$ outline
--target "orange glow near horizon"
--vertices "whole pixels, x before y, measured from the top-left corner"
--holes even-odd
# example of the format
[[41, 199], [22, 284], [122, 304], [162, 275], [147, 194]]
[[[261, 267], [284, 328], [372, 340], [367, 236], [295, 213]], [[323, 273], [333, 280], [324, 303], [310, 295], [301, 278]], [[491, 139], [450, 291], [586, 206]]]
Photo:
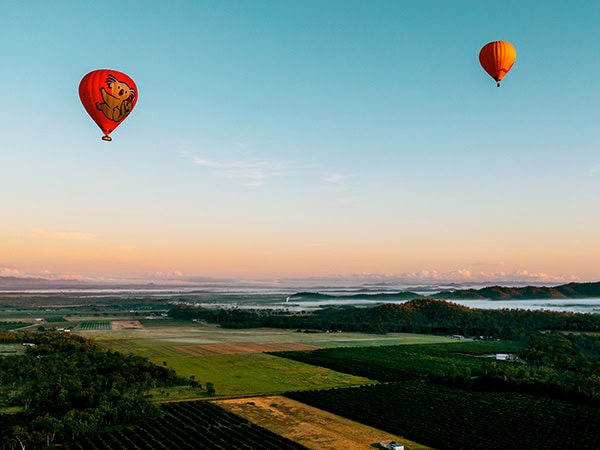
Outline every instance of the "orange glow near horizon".
[[33, 238], [0, 243], [0, 250], [4, 258], [22, 273], [51, 273], [85, 277], [113, 277], [159, 273], [174, 273], [190, 276], [263, 278], [354, 275], [363, 273], [389, 275], [399, 274], [450, 273], [460, 280], [485, 274], [516, 274], [565, 279], [570, 277], [593, 280], [599, 256], [591, 255], [582, 247], [565, 249], [558, 246], [551, 247], [538, 242], [525, 245], [520, 241], [516, 247], [489, 244], [484, 248], [457, 243], [430, 242], [435, 246], [425, 246], [425, 239], [402, 242], [369, 241], [351, 242], [341, 239], [329, 241], [316, 239], [306, 242], [297, 239], [290, 243], [281, 237], [273, 239], [246, 236], [193, 242], [149, 240], [122, 243], [114, 242], [107, 243], [83, 236], [76, 239], [67, 239], [58, 235], [37, 234]]

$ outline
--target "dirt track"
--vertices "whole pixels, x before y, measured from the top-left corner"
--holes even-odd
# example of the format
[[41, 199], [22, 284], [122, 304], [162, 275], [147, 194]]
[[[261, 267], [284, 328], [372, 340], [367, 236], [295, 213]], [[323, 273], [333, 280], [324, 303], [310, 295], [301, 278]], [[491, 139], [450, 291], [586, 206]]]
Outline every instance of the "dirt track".
[[214, 402], [224, 408], [247, 419], [252, 422], [312, 449], [331, 450], [348, 449], [352, 450], [382, 448], [377, 444], [383, 440], [393, 440], [403, 443], [407, 450], [422, 450], [430, 448], [405, 439], [321, 410], [281, 396], [267, 396], [238, 399], [218, 400]]

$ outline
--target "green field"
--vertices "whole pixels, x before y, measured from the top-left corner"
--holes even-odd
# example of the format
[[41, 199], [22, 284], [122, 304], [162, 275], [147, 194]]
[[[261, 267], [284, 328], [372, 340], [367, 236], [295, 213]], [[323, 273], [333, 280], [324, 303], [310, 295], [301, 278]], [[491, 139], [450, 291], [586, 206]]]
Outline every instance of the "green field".
[[289, 390], [297, 390], [320, 389], [336, 387], [343, 387], [374, 383], [366, 378], [339, 373], [328, 369], [260, 353], [249, 353], [247, 354], [173, 357], [162, 358], [150, 358], [154, 363], [162, 365], [165, 360], [168, 367], [175, 369], [178, 374], [187, 377], [194, 376], [196, 380], [203, 385], [207, 382], [213, 382], [217, 395], [230, 396], [282, 392]]
[[[178, 348], [182, 346], [214, 344], [297, 343], [326, 348], [438, 343], [451, 341], [446, 337], [395, 333], [383, 336], [355, 333], [303, 333], [292, 330], [270, 329], [226, 329], [212, 325], [168, 320], [142, 321], [144, 328], [139, 330], [87, 330], [81, 334], [95, 339], [102, 345], [115, 351], [139, 354], [159, 365], [166, 365], [185, 377], [193, 376], [204, 388], [207, 381], [214, 384], [217, 396], [248, 395], [297, 390], [320, 389], [368, 384], [373, 382], [365, 378], [344, 374], [327, 369], [261, 353], [221, 354], [202, 356], [192, 356]], [[206, 396], [206, 390], [176, 388], [152, 391], [155, 400], [196, 398]]]

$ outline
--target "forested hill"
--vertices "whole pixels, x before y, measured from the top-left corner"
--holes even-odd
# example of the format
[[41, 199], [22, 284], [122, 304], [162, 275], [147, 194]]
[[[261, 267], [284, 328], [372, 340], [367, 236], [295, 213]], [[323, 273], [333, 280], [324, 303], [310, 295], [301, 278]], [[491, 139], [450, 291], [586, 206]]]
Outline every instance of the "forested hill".
[[464, 299], [510, 300], [539, 299], [569, 299], [600, 298], [600, 282], [594, 282], [590, 283], [570, 283], [553, 287], [539, 287], [535, 286], [517, 287], [512, 287], [492, 286], [479, 289], [471, 289], [443, 291], [431, 296], [434, 298], [443, 300]]

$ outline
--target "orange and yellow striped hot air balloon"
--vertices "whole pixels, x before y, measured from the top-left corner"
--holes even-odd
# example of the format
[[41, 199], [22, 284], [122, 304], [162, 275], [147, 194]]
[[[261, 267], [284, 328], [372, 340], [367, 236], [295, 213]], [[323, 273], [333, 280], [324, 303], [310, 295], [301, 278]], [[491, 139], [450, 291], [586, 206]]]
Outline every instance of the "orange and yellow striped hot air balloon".
[[500, 87], [500, 82], [503, 78], [511, 69], [516, 59], [516, 50], [512, 44], [506, 41], [494, 41], [488, 43], [481, 48], [479, 55], [479, 61], [484, 70], [497, 82], [497, 86]]

